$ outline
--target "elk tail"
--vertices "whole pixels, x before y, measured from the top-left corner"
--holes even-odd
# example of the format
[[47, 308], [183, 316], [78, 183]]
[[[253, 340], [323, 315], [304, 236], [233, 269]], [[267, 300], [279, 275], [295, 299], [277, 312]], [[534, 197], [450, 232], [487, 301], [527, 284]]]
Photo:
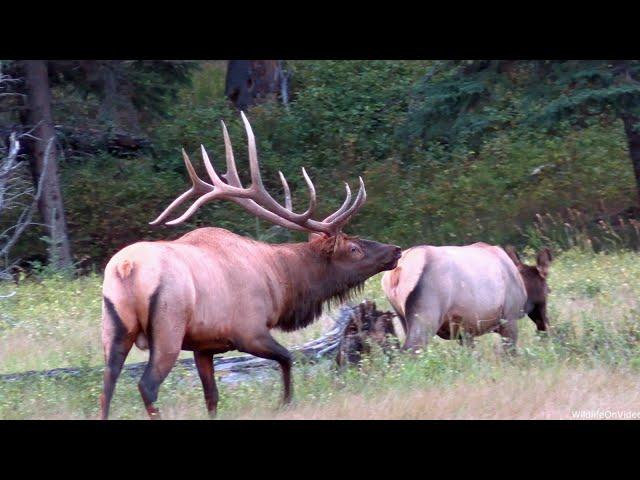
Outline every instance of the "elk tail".
[[116, 265], [115, 268], [116, 272], [120, 279], [124, 281], [130, 277], [133, 271], [134, 267], [134, 263], [127, 259], [126, 259]]

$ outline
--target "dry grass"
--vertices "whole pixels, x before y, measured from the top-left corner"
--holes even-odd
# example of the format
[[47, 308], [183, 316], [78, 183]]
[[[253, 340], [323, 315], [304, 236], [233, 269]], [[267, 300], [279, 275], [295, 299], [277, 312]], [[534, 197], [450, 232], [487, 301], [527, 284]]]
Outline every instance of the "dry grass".
[[635, 412], [640, 419], [640, 392], [637, 375], [600, 369], [587, 371], [567, 368], [551, 371], [513, 371], [498, 380], [488, 378], [473, 383], [463, 380], [448, 385], [417, 389], [400, 395], [393, 391], [372, 395], [363, 393], [339, 395], [328, 405], [307, 405], [279, 412], [245, 412], [237, 417], [241, 419], [357, 419], [363, 420], [436, 419], [573, 419], [573, 412], [589, 410]]
[[[0, 312], [0, 374], [25, 371], [77, 366], [101, 366], [103, 361], [101, 339], [101, 277], [93, 275], [71, 281], [54, 277], [38, 282], [27, 282], [17, 287], [18, 293], [13, 297], [2, 300]], [[278, 341], [287, 346], [298, 345], [318, 337], [334, 325], [329, 311], [307, 328], [292, 333], [274, 332]], [[133, 347], [127, 359], [127, 363], [146, 361], [149, 353]], [[17, 289], [12, 285], [0, 284], [0, 295]], [[181, 352], [181, 358], [191, 358], [191, 352]], [[228, 355], [237, 355], [239, 352], [229, 352]]]
[[[220, 418], [334, 419], [545, 418], [571, 418], [571, 410], [640, 411], [640, 265], [638, 254], [629, 252], [601, 255], [573, 250], [560, 255], [552, 266], [550, 308], [553, 331], [550, 337], [536, 335], [533, 323], [527, 319], [520, 320], [519, 354], [515, 360], [504, 360], [497, 335], [480, 336], [474, 350], [464, 349], [456, 343], [435, 338], [422, 357], [400, 355], [391, 363], [374, 356], [369, 364], [339, 374], [333, 370], [331, 361], [312, 367], [297, 366], [293, 369], [296, 401], [292, 408], [282, 411], [274, 409], [282, 389], [277, 371], [263, 381], [244, 381], [234, 384], [220, 382]], [[102, 366], [102, 347], [100, 343], [100, 276], [94, 275], [71, 281], [54, 277], [19, 285], [17, 295], [2, 301], [0, 313], [0, 373], [71, 366]], [[101, 389], [101, 375], [99, 370], [85, 376], [0, 383], [0, 418], [92, 419], [98, 417], [98, 399]], [[207, 419], [197, 374], [176, 368], [162, 385], [158, 405], [166, 419]], [[121, 377], [114, 397], [112, 418], [146, 419], [134, 377]], [[333, 325], [328, 314], [307, 328], [293, 333], [275, 332], [279, 341], [290, 346], [316, 338]], [[379, 275], [368, 282], [359, 298], [375, 299], [380, 309], [390, 308], [381, 291]], [[145, 360], [146, 353], [134, 350], [127, 361]], [[0, 296], [15, 287], [0, 283]]]

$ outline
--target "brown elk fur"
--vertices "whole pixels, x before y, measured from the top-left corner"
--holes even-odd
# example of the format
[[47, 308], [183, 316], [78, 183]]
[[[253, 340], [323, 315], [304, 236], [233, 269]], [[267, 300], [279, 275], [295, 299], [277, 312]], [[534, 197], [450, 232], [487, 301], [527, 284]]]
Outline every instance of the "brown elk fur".
[[302, 172], [309, 189], [309, 208], [301, 214], [293, 211], [289, 187], [285, 177], [280, 173], [286, 204], [281, 206], [265, 189], [260, 174], [255, 138], [247, 118], [241, 114], [247, 132], [251, 185], [244, 189], [238, 175], [228, 133], [223, 123], [227, 171], [224, 182], [216, 172], [204, 148], [201, 153], [211, 183], [203, 181], [197, 174], [185, 151], [182, 156], [193, 186], [173, 201], [152, 224], [158, 224], [187, 199], [199, 197], [180, 217], [166, 223], [173, 225], [184, 221], [206, 202], [225, 199], [235, 202], [254, 215], [282, 227], [310, 233], [307, 243], [272, 245], [252, 240], [218, 228], [203, 228], [195, 230], [174, 241], [140, 242], [125, 248], [113, 256], [106, 267], [103, 289], [103, 344], [106, 364], [101, 405], [102, 418], [107, 418], [115, 384], [127, 355], [133, 344], [150, 350], [149, 361], [138, 386], [149, 415], [157, 419], [158, 411], [154, 406], [160, 385], [173, 367], [181, 350], [193, 350], [209, 413], [214, 414], [217, 407], [218, 395], [214, 377], [213, 355], [235, 349], [279, 362], [282, 372], [285, 404], [291, 400], [291, 354], [269, 334], [274, 327], [288, 332], [306, 326], [321, 314], [323, 304], [332, 300], [343, 300], [373, 274], [396, 267], [401, 251], [399, 247], [351, 237], [342, 233], [342, 228], [366, 201], [366, 191], [362, 177], [357, 195], [352, 204], [350, 187], [345, 183], [346, 199], [339, 209], [321, 221], [311, 219], [316, 203], [315, 186], [303, 168]]
[[506, 340], [505, 345], [513, 353], [517, 340], [517, 320], [527, 313], [540, 330], [546, 330], [549, 324], [546, 312], [546, 303], [548, 288], [546, 282], [551, 261], [551, 252], [546, 248], [539, 253], [536, 267], [522, 264], [514, 248], [504, 248], [479, 242], [471, 245], [461, 246], [415, 246], [403, 252], [402, 257], [395, 269], [385, 273], [382, 279], [383, 290], [400, 318], [406, 333], [405, 348], [421, 348], [436, 334], [442, 338], [473, 341], [473, 337], [496, 331]]
[[517, 320], [524, 315], [523, 308], [526, 298], [525, 286], [514, 264], [501, 248], [480, 242], [471, 245], [461, 246], [437, 246], [422, 245], [413, 247], [403, 252], [402, 257], [394, 271], [386, 272], [382, 279], [383, 290], [400, 318], [406, 333], [404, 348], [419, 349], [424, 347], [434, 334], [446, 339], [458, 338], [468, 339], [491, 332], [497, 332], [505, 338], [508, 348], [515, 346], [517, 339]]
[[527, 315], [533, 320], [536, 325], [538, 330], [545, 331], [549, 329], [549, 320], [547, 314], [547, 297], [550, 292], [547, 281], [550, 266], [553, 259], [550, 249], [546, 248], [541, 249], [537, 256], [535, 266], [528, 265], [522, 262], [517, 252], [513, 246], [507, 246], [505, 250], [516, 266], [523, 280], [527, 294], [527, 299], [524, 310]]
[[252, 240], [218, 228], [200, 228], [174, 241], [140, 242], [123, 249], [112, 258], [105, 270], [103, 313], [103, 340], [106, 360], [105, 389], [102, 399], [102, 416], [106, 419], [113, 388], [123, 362], [133, 343], [150, 348], [150, 360], [139, 386], [147, 410], [153, 418], [158, 413], [153, 404], [156, 400], [159, 386], [173, 366], [181, 350], [193, 350], [202, 379], [208, 409], [214, 414], [217, 402], [217, 391], [213, 377], [212, 355], [235, 349], [278, 361], [282, 366], [286, 402], [290, 399], [290, 355], [268, 332], [273, 328], [289, 331], [305, 327], [322, 313], [322, 305], [334, 299], [342, 301], [372, 275], [395, 266], [400, 254], [399, 248], [338, 233], [334, 236], [320, 235], [305, 243], [272, 245]]

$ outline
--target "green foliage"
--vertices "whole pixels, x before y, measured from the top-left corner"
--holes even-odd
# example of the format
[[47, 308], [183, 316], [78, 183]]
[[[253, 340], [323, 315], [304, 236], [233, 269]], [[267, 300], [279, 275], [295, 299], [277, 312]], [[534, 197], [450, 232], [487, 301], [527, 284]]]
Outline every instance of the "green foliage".
[[539, 115], [530, 117], [534, 121], [557, 122], [567, 118], [579, 121], [586, 117], [598, 115], [609, 115], [640, 114], [640, 61], [567, 61], [565, 62], [551, 62], [551, 71], [549, 76], [542, 80], [542, 85], [546, 86], [548, 90], [546, 97], [550, 100], [545, 107], [540, 109]]
[[640, 222], [632, 218], [626, 219], [620, 216], [612, 222], [602, 219], [594, 221], [579, 211], [568, 208], [564, 214], [555, 215], [548, 213], [544, 215], [537, 215], [535, 223], [526, 227], [525, 235], [529, 245], [535, 248], [549, 247], [558, 251], [563, 250], [568, 250], [575, 247], [588, 251], [611, 251], [640, 248]]
[[454, 158], [457, 148], [471, 150], [464, 153], [473, 155], [486, 136], [515, 126], [523, 115], [520, 106], [521, 95], [518, 94], [518, 80], [523, 75], [522, 68], [505, 61], [439, 61], [416, 84], [412, 92], [412, 100], [406, 121], [401, 130], [404, 139], [412, 145], [429, 149], [440, 145], [446, 148], [438, 158], [445, 160]]
[[[633, 203], [636, 195], [625, 132], [618, 115], [622, 109], [635, 110], [638, 61], [610, 64], [606, 62], [481, 61], [289, 61], [286, 69], [292, 73], [290, 104], [286, 107], [274, 101], [263, 102], [246, 112], [255, 131], [264, 182], [276, 198], [283, 198], [277, 171], [282, 171], [290, 182], [295, 210], [304, 210], [308, 195], [300, 170], [304, 165], [315, 183], [319, 200], [319, 218], [339, 207], [344, 197], [344, 180], [356, 187], [359, 174], [365, 179], [368, 195], [367, 204], [346, 228], [348, 232], [406, 246], [418, 243], [457, 244], [478, 241], [523, 244], [559, 240], [558, 234], [537, 229], [537, 214], [565, 218], [567, 208], [583, 213], [587, 224], [597, 214], [621, 210]], [[153, 152], [125, 160], [105, 155], [70, 156], [61, 161], [65, 199], [74, 251], [83, 265], [102, 265], [117, 248], [140, 239], [173, 238], [195, 226], [214, 225], [273, 242], [304, 239], [299, 235], [258, 221], [230, 202], [214, 202], [201, 209], [183, 228], [151, 227], [147, 224], [189, 186], [180, 150], [184, 146], [201, 177], [207, 179], [200, 155], [200, 144], [204, 144], [217, 171], [224, 172], [224, 151], [220, 120], [227, 122], [242, 182], [249, 183], [245, 132], [238, 113], [224, 97], [225, 61], [197, 62], [198, 69], [180, 70], [173, 85], [160, 86], [177, 66], [170, 63], [156, 71], [152, 64], [130, 62], [126, 65], [144, 97], [163, 99], [163, 119], [153, 115], [145, 130], [152, 133]], [[56, 111], [73, 124], [95, 115], [96, 98], [84, 100], [61, 85], [56, 86]], [[44, 251], [37, 235], [26, 235], [18, 253]], [[591, 237], [605, 233], [589, 228]]]
[[[48, 62], [51, 86], [68, 99], [94, 100], [98, 98], [102, 98], [106, 95], [104, 72], [109, 70], [113, 73], [117, 95], [125, 93], [130, 99], [140, 115], [148, 121], [163, 116], [171, 102], [175, 100], [180, 89], [190, 83], [192, 73], [198, 68], [198, 62], [179, 60], [131, 60], [113, 61], [91, 60], [53, 60]], [[84, 112], [95, 120], [96, 112]], [[61, 118], [66, 119], [59, 111], [55, 111]]]
[[[551, 136], [540, 130], [505, 129], [522, 117], [515, 106], [520, 104], [504, 79], [491, 87], [492, 97], [477, 95], [496, 74], [496, 68], [486, 69], [474, 87], [469, 81], [457, 86], [455, 93], [436, 95], [455, 80], [439, 62], [321, 62], [291, 62], [293, 98], [288, 110], [273, 102], [256, 106], [248, 113], [257, 136], [264, 177], [271, 191], [280, 192], [276, 171], [282, 170], [292, 185], [295, 205], [304, 205], [306, 192], [298, 169], [304, 165], [310, 172], [320, 195], [322, 212], [338, 207], [343, 194], [341, 180], [352, 181], [363, 173], [369, 194], [367, 204], [348, 229], [363, 235], [404, 244], [409, 237], [411, 242], [456, 243], [479, 240], [522, 243], [522, 229], [533, 222], [536, 214], [570, 206], [591, 210], [597, 201], [624, 202], [633, 192], [633, 180], [628, 164], [625, 140], [620, 125], [596, 125], [583, 131], [574, 131], [567, 124]], [[223, 170], [223, 149], [218, 119], [226, 119], [235, 148], [234, 152], [246, 180], [246, 158], [243, 128], [226, 100], [212, 100], [203, 105], [189, 99], [177, 104], [169, 124], [159, 131], [164, 168], [184, 171], [177, 146], [184, 145], [191, 156], [199, 160], [198, 143], [204, 143], [218, 169]], [[406, 143], [406, 129], [434, 127], [440, 114], [441, 130], [457, 141], [452, 149], [438, 142]], [[478, 107], [468, 123], [461, 120], [452, 126], [446, 118], [456, 118], [446, 99], [450, 97], [467, 106], [475, 94]], [[472, 150], [461, 138], [478, 137], [481, 116], [491, 116], [492, 134]], [[417, 116], [419, 102], [426, 102], [431, 110], [426, 117]], [[241, 214], [238, 228], [244, 232], [251, 232]], [[226, 212], [221, 208], [210, 218], [222, 221]], [[412, 86], [426, 71], [428, 80], [421, 81], [411, 95]], [[522, 69], [510, 73], [513, 78], [523, 77]], [[449, 84], [434, 85], [437, 78]], [[422, 135], [431, 136], [432, 130], [423, 130]], [[207, 207], [212, 213], [216, 208], [215, 203]]]
[[197, 67], [197, 63], [192, 61], [142, 60], [130, 61], [127, 67], [127, 76], [133, 92], [132, 100], [139, 112], [150, 112], [154, 114], [164, 115], [171, 102], [175, 101], [181, 87], [189, 84], [192, 71]]
[[119, 159], [107, 156], [93, 158], [86, 163], [67, 164], [61, 173], [61, 180], [65, 194], [65, 202], [68, 224], [76, 258], [85, 266], [93, 264], [103, 267], [107, 259], [119, 249], [136, 241], [177, 235], [184, 230], [174, 229], [169, 232], [164, 228], [153, 227], [148, 225], [176, 195], [185, 189], [184, 180], [178, 175], [156, 171], [153, 167], [153, 161], [147, 158]]
[[[344, 196], [343, 181], [349, 181], [354, 188], [357, 177], [392, 157], [395, 149], [395, 130], [407, 107], [407, 87], [423, 72], [424, 62], [322, 62], [292, 62], [290, 66], [293, 73], [293, 94], [289, 109], [277, 103], [266, 103], [253, 107], [248, 115], [256, 135], [264, 181], [268, 188], [277, 195], [282, 189], [276, 172], [280, 170], [286, 175], [293, 192], [294, 207], [301, 208], [306, 202], [306, 186], [300, 173], [301, 166], [307, 168], [319, 193], [321, 214], [338, 208]], [[225, 120], [234, 146], [234, 153], [243, 181], [248, 182], [246, 154], [246, 136], [238, 115], [224, 98], [212, 99], [202, 105], [187, 93], [170, 112], [171, 122], [157, 130], [157, 149], [161, 156], [157, 167], [178, 172], [184, 171], [179, 149], [183, 145], [202, 174], [199, 145], [204, 144], [216, 168], [224, 171], [224, 151], [219, 120]], [[211, 204], [207, 208], [217, 223], [231, 220], [228, 209]], [[242, 214], [233, 220], [240, 231], [254, 233], [250, 225], [255, 222]], [[377, 215], [357, 218], [353, 230], [366, 224]], [[367, 180], [369, 192], [379, 190]], [[193, 81], [203, 83], [200, 77]]]

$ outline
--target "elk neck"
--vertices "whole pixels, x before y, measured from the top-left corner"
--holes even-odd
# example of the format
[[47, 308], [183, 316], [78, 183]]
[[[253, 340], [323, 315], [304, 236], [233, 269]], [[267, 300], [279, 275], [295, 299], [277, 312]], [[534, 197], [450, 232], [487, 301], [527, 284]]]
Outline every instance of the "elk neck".
[[331, 257], [321, 253], [310, 243], [287, 244], [273, 245], [276, 267], [281, 274], [280, 283], [280, 288], [284, 287], [282, 304], [278, 321], [277, 328], [287, 331], [297, 330], [308, 325], [321, 315], [324, 304], [334, 302], [341, 303], [348, 299], [350, 295], [362, 288], [364, 281], [356, 277], [351, 270], [338, 268], [332, 261]]

